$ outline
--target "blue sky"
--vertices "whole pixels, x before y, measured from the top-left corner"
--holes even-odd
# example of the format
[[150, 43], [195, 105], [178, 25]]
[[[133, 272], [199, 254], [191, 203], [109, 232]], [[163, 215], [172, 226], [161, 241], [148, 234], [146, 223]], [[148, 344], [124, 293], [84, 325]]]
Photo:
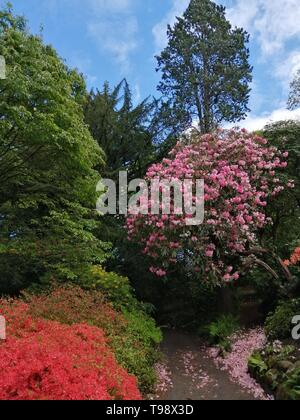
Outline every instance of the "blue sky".
[[[88, 86], [100, 87], [106, 79], [113, 85], [125, 77], [129, 80], [137, 101], [149, 95], [158, 96], [156, 89], [159, 78], [155, 71], [156, 64], [154, 57], [166, 44], [166, 29], [168, 24], [174, 23], [175, 17], [181, 15], [188, 5], [190, 0], [11, 0], [16, 12], [25, 15], [32, 31], [38, 34], [42, 28], [44, 41], [53, 45], [70, 66], [76, 67], [86, 75]], [[289, 84], [300, 65], [300, 0], [221, 0], [217, 2], [227, 7], [227, 15], [233, 25], [243, 26], [251, 35], [251, 62], [254, 67], [254, 77], [250, 105], [252, 111], [243, 125], [250, 129], [260, 128], [270, 120], [278, 120], [284, 118], [300, 118], [300, 110], [289, 112], [285, 109], [289, 88]]]

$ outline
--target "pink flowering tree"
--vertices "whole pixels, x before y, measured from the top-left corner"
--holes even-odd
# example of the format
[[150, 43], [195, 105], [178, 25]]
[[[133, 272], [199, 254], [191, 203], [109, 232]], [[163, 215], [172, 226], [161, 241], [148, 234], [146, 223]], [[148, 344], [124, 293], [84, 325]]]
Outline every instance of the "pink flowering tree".
[[[170, 152], [169, 158], [149, 168], [147, 175], [147, 181], [157, 180], [182, 181], [186, 179], [203, 179], [205, 183], [205, 217], [203, 225], [189, 226], [186, 220], [192, 216], [186, 213], [178, 214], [174, 201], [171, 207], [171, 214], [151, 214], [151, 199], [147, 214], [130, 214], [127, 219], [128, 239], [141, 244], [143, 253], [152, 258], [153, 262], [149, 269], [157, 276], [164, 277], [179, 264], [183, 265], [201, 278], [230, 282], [239, 279], [241, 262], [244, 256], [249, 254], [258, 244], [258, 232], [273, 221], [266, 216], [266, 208], [269, 202], [286, 188], [294, 188], [293, 181], [284, 184], [280, 179], [280, 174], [287, 165], [288, 153], [279, 152], [275, 147], [269, 146], [267, 140], [244, 130], [219, 131], [205, 135], [193, 134], [191, 141], [188, 145], [180, 143]], [[195, 195], [192, 200], [198, 200]]]

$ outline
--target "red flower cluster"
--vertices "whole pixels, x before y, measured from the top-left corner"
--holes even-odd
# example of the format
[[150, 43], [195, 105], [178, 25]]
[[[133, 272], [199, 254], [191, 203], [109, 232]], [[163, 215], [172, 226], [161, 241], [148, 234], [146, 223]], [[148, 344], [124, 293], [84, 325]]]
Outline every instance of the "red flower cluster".
[[290, 266], [291, 265], [296, 266], [300, 261], [300, 247], [297, 247], [293, 253], [290, 259], [284, 262], [286, 266]]
[[7, 340], [0, 344], [0, 369], [2, 373], [0, 377], [0, 400], [140, 400], [141, 396], [137, 388], [136, 379], [128, 374], [125, 370], [119, 367], [111, 351], [107, 346], [103, 333], [101, 329], [83, 324], [77, 324], [70, 327], [56, 322], [39, 319], [35, 320], [28, 315], [28, 306], [20, 302], [14, 302], [0, 301], [0, 313], [7, 319]]

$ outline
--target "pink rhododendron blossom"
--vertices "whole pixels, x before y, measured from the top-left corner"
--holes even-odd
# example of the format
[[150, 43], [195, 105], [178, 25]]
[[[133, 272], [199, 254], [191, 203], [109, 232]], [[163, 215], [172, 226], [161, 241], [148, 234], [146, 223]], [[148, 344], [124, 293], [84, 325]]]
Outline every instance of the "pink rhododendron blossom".
[[[231, 263], [233, 257], [238, 265], [246, 250], [257, 245], [257, 232], [273, 221], [266, 217], [266, 208], [269, 202], [286, 188], [291, 188], [295, 185], [292, 179], [286, 184], [280, 181], [280, 174], [287, 165], [285, 159], [288, 155], [269, 145], [267, 140], [243, 130], [219, 130], [214, 133], [201, 136], [199, 134], [193, 135], [190, 144], [178, 143], [170, 153], [169, 158], [158, 164], [152, 165], [146, 176], [147, 181], [160, 180], [178, 180], [183, 181], [189, 178], [195, 180], [204, 180], [205, 188], [205, 207], [204, 224], [196, 226], [189, 226], [187, 220], [192, 215], [175, 212], [177, 206], [171, 201], [171, 215], [151, 214], [151, 205], [148, 214], [130, 215], [127, 220], [128, 236], [130, 240], [141, 244], [145, 254], [155, 259], [155, 268], [150, 270], [160, 277], [172, 270], [174, 265], [181, 264], [185, 260], [190, 270], [194, 272], [199, 271], [199, 277], [203, 278], [206, 275], [225, 281], [236, 281], [239, 277], [239, 265], [228, 274], [226, 267]], [[193, 203], [197, 202], [197, 198], [193, 195]]]

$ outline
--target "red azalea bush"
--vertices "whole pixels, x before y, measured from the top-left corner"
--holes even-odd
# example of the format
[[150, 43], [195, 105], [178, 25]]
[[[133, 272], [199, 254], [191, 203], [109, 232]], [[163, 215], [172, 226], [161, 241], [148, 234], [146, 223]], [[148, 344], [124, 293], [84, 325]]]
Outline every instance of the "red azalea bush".
[[[95, 290], [86, 290], [74, 285], [57, 286], [40, 295], [24, 294], [23, 297], [29, 306], [30, 315], [36, 318], [42, 318], [70, 325], [81, 323], [85, 323], [100, 328], [105, 334], [108, 346], [112, 349], [118, 363], [131, 374], [137, 378], [139, 389], [146, 394], [152, 391], [155, 380], [154, 364], [159, 356], [157, 347], [161, 338], [160, 331], [155, 325], [154, 321], [140, 309], [134, 309], [138, 305], [133, 296], [129, 297], [136, 305], [128, 309], [123, 313], [113, 308], [111, 304], [107, 302], [102, 292]], [[113, 292], [117, 294], [118, 290], [112, 282]]]
[[[144, 253], [152, 258], [156, 263], [149, 270], [162, 278], [175, 264], [186, 262], [189, 268], [203, 277], [208, 277], [230, 281], [239, 279], [239, 272], [235, 271], [231, 263], [234, 258], [237, 262], [240, 256], [252, 246], [257, 245], [257, 232], [273, 221], [267, 218], [265, 210], [270, 200], [286, 188], [294, 188], [293, 180], [284, 185], [279, 178], [277, 173], [287, 166], [288, 153], [283, 153], [274, 147], [269, 146], [267, 140], [257, 135], [251, 134], [246, 131], [233, 130], [229, 131], [220, 130], [203, 136], [194, 135], [189, 145], [179, 143], [170, 154], [170, 158], [149, 168], [146, 180], [171, 180], [203, 179], [205, 183], [205, 222], [199, 226], [188, 226], [186, 222], [189, 214], [178, 215], [174, 210], [174, 204], [170, 215], [152, 215], [150, 211], [145, 215], [130, 215], [127, 220], [128, 239], [142, 244]], [[198, 201], [194, 195], [193, 200]]]
[[62, 286], [55, 286], [49, 291], [39, 295], [24, 293], [23, 297], [25, 301], [29, 306], [30, 314], [36, 318], [42, 318], [70, 325], [84, 322], [97, 327], [103, 330], [107, 337], [120, 334], [126, 329], [127, 323], [122, 314], [114, 309], [111, 304], [107, 302], [104, 296], [101, 292], [93, 290], [86, 290], [74, 285], [66, 285]]
[[0, 400], [129, 400], [142, 399], [137, 387], [136, 379], [119, 366], [107, 344], [101, 329], [83, 324], [79, 324], [71, 326], [63, 325], [56, 322], [30, 318], [28, 305], [19, 302], [0, 301], [0, 314], [6, 318], [7, 324], [7, 340], [0, 344], [0, 367], [2, 374], [0, 378]]
[[[139, 309], [135, 311], [132, 307], [123, 313], [112, 306], [102, 292], [95, 290], [84, 290], [77, 285], [55, 285], [50, 289], [38, 295], [24, 293], [22, 297], [25, 304], [19, 301], [18, 306], [24, 305], [24, 318], [25, 322], [29, 316], [37, 320], [44, 319], [70, 325], [84, 323], [100, 329], [105, 335], [108, 347], [112, 350], [118, 364], [137, 378], [139, 389], [145, 394], [151, 392], [155, 380], [154, 365], [158, 357], [157, 346], [160, 340], [160, 331], [155, 325], [154, 321]], [[10, 327], [19, 325], [22, 319], [15, 319]], [[23, 330], [21, 326], [17, 326], [17, 333]], [[10, 317], [17, 315], [11, 313]], [[10, 305], [6, 310], [10, 311]]]

